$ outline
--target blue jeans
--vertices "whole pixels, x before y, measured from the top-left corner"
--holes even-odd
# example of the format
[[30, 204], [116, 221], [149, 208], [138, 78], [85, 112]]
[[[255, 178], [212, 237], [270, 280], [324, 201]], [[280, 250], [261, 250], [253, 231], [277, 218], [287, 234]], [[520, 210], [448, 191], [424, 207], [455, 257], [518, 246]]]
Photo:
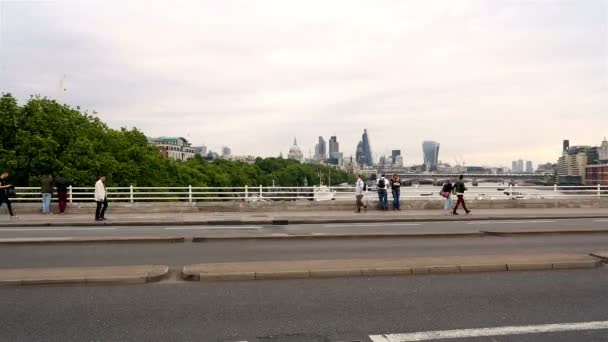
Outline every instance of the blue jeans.
[[42, 193], [42, 212], [45, 213], [49, 213], [51, 212], [50, 208], [51, 206], [51, 202], [52, 194], [50, 193]]
[[451, 210], [453, 205], [453, 202], [451, 194], [450, 196], [445, 199], [444, 208], [444, 210]]
[[378, 191], [379, 199], [379, 203], [380, 209], [388, 209], [388, 201], [387, 192], [385, 189], [381, 189], [379, 190]]
[[393, 199], [393, 205], [394, 209], [400, 209], [400, 190], [394, 190], [392, 191]]

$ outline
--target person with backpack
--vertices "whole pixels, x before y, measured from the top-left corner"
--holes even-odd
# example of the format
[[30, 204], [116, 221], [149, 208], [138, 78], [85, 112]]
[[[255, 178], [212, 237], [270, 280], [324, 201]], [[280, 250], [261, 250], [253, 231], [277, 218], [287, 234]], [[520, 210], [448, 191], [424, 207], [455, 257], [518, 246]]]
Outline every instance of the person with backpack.
[[388, 211], [388, 203], [387, 190], [389, 186], [389, 180], [386, 179], [384, 175], [381, 175], [377, 182], [378, 193], [380, 210], [383, 210]]
[[447, 181], [443, 186], [441, 190], [440, 195], [445, 199], [444, 204], [444, 210], [448, 216], [451, 212], [452, 207], [453, 203], [452, 198], [452, 192], [454, 188], [453, 184], [452, 184], [451, 180], [447, 180]]
[[390, 183], [393, 197], [393, 210], [401, 210], [400, 207], [400, 190], [401, 184], [400, 177], [396, 174], [394, 174], [391, 179]]
[[465, 186], [464, 178], [463, 174], [459, 176], [459, 181], [455, 184], [454, 189], [453, 191], [456, 193], [457, 197], [457, 202], [453, 210], [453, 215], [458, 215], [457, 211], [458, 207], [462, 204], [462, 206], [468, 215], [471, 211], [467, 209], [464, 199], [464, 194], [467, 189]]
[[12, 218], [16, 216], [12, 209], [10, 198], [15, 195], [14, 186], [8, 183], [8, 179], [9, 173], [5, 171], [0, 176], [0, 207], [5, 203], [6, 203], [9, 214]]
[[356, 176], [357, 179], [355, 185], [356, 205], [356, 213], [360, 213], [361, 212], [361, 208], [363, 205], [363, 193], [365, 189], [365, 184], [359, 175]]

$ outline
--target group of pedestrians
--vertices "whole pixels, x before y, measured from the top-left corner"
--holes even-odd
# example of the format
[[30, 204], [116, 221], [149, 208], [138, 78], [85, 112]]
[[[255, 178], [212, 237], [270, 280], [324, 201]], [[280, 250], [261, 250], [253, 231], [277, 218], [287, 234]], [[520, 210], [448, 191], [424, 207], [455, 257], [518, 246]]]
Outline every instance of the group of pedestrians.
[[[464, 198], [464, 194], [467, 189], [464, 180], [464, 176], [460, 175], [458, 181], [454, 183], [450, 180], [445, 183], [440, 191], [440, 195], [445, 199], [444, 204], [444, 210], [449, 214], [458, 215], [457, 209], [462, 206], [467, 215], [471, 212], [466, 206]], [[376, 181], [379, 203], [379, 209], [385, 211], [389, 210], [388, 194], [389, 188], [393, 198], [393, 210], [401, 210], [400, 204], [401, 180], [399, 176], [395, 174], [391, 178], [387, 178], [382, 174]], [[367, 186], [359, 174], [355, 184], [356, 204], [356, 212], [360, 213], [362, 208], [368, 209], [363, 200], [364, 194], [367, 190]], [[455, 207], [453, 204], [452, 196], [457, 196], [457, 201]]]
[[[56, 177], [49, 175], [42, 175], [40, 188], [42, 200], [42, 213], [46, 215], [52, 214], [51, 207], [51, 202], [55, 190], [57, 193], [57, 198], [59, 214], [64, 214], [67, 208], [68, 192], [71, 183], [62, 176]], [[106, 177], [101, 175], [95, 185], [95, 199], [96, 203], [95, 220], [100, 221], [105, 220], [105, 212], [108, 206], [106, 185], [105, 187]], [[9, 173], [7, 171], [0, 173], [0, 207], [5, 204], [11, 217], [16, 216], [13, 210], [11, 200], [9, 199], [16, 197], [15, 186], [9, 183]]]

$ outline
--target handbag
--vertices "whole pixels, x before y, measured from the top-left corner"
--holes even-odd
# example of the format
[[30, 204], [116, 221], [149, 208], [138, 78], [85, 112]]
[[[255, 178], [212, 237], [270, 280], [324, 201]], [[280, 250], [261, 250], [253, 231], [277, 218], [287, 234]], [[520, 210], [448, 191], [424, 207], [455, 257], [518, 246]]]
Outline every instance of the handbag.
[[7, 197], [12, 198], [16, 197], [16, 192], [15, 188], [10, 188], [8, 189], [7, 190]]

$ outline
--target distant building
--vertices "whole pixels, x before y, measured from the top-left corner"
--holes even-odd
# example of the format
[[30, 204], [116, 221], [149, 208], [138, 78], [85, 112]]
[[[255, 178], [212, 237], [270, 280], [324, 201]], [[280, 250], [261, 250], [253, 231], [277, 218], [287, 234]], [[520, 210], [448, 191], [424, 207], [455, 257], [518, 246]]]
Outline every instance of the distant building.
[[316, 144], [315, 149], [315, 159], [318, 161], [325, 161], [327, 158], [327, 146], [326, 142], [321, 135], [318, 139], [318, 144]]
[[569, 149], [569, 140], [563, 140], [563, 147], [562, 151], [565, 152], [563, 151], [568, 151]]
[[538, 165], [536, 172], [536, 173], [541, 174], [548, 174], [552, 175], [556, 173], [557, 168], [557, 164], [553, 163], [545, 163], [547, 164], [542, 164]]
[[300, 161], [298, 162], [304, 162], [304, 156], [302, 151], [298, 145], [297, 146], [297, 141], [295, 137], [294, 140], [293, 145], [290, 149], [288, 155], [288, 159]]
[[520, 158], [517, 162], [517, 172], [519, 173], [523, 173], [525, 171], [524, 166], [524, 161], [521, 159]]
[[225, 158], [229, 158], [231, 155], [231, 149], [228, 147], [223, 147], [222, 150], [222, 157]]
[[374, 164], [372, 154], [370, 141], [367, 129], [364, 129], [364, 133], [362, 135], [362, 140], [358, 143], [356, 153], [356, 162], [360, 167], [371, 166]]
[[437, 169], [440, 144], [438, 142], [430, 141], [423, 141], [422, 145], [424, 157], [424, 163], [426, 171], [436, 171]]
[[207, 154], [207, 147], [205, 146], [195, 146], [193, 147], [195, 154], [196, 155], [197, 155], [204, 158]]
[[586, 185], [596, 185], [598, 184], [608, 186], [608, 164], [598, 164], [596, 165], [590, 165], [586, 166], [585, 181]]
[[605, 137], [603, 141], [604, 142], [602, 142], [598, 152], [599, 160], [602, 162], [608, 162], [608, 142]]
[[586, 171], [587, 165], [591, 165], [598, 164], [599, 158], [598, 147], [586, 146], [569, 146], [568, 149], [563, 151], [562, 154], [558, 161], [557, 173], [560, 184], [562, 183], [575, 184], [574, 179], [578, 179], [577, 184], [586, 184]]
[[195, 150], [191, 146], [191, 145], [185, 138], [181, 137], [157, 137], [155, 138], [149, 138], [149, 143], [155, 145], [164, 156], [171, 159], [181, 161], [185, 161], [194, 158], [195, 154]]
[[213, 151], [209, 151], [205, 159], [211, 161], [218, 159], [220, 158], [219, 154]]
[[528, 173], [534, 173], [534, 170], [532, 161], [526, 161], [526, 167], [525, 172]]
[[518, 171], [518, 165], [516, 160], [514, 161], [512, 161], [512, 165], [511, 170], [513, 173], [517, 173]]
[[329, 158], [331, 158], [332, 154], [339, 153], [339, 144], [336, 136], [331, 136], [329, 142]]

